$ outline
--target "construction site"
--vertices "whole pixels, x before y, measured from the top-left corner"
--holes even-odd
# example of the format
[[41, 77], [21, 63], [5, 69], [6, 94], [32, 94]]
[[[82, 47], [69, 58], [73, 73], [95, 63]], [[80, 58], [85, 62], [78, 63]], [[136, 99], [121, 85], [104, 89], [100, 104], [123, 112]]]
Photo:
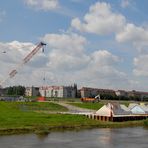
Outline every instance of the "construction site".
[[[101, 96], [105, 95], [109, 95], [113, 97], [113, 98], [118, 96], [121, 97], [131, 97], [129, 96], [141, 98], [138, 100], [144, 100], [142, 99], [148, 97], [148, 93], [146, 92], [130, 91], [117, 90], [117, 91], [110, 89], [102, 89], [96, 88], [82, 87], [81, 89], [77, 89], [77, 85], [75, 84], [72, 86], [52, 86], [46, 85], [48, 86], [34, 87], [26, 87], [25, 94], [25, 96], [39, 96], [39, 97], [38, 101], [42, 102], [47, 101], [46, 98], [81, 98], [78, 100], [84, 103], [97, 103], [101, 101]], [[103, 121], [122, 122], [122, 121], [141, 120], [146, 119], [148, 116], [148, 105], [146, 104], [129, 104], [129, 106], [128, 107], [122, 104], [122, 105], [118, 103], [110, 103], [106, 104], [97, 111], [76, 108], [76, 110], [72, 109], [71, 108], [74, 108], [66, 104], [61, 102], [60, 105], [67, 107], [69, 106], [71, 111], [66, 113], [67, 114], [73, 114], [84, 115], [92, 119]], [[32, 51], [26, 56], [23, 59], [18, 65], [16, 68], [11, 70], [6, 78], [0, 82], [1, 87], [5, 82], [6, 84], [7, 80], [13, 78], [25, 64], [27, 64], [41, 48], [43, 53], [44, 51], [44, 47], [46, 44], [42, 42], [39, 42], [36, 47], [32, 49]], [[9, 97], [1, 100], [6, 101], [27, 101], [27, 99], [23, 99], [23, 97], [15, 98], [13, 98]], [[1, 97], [4, 91], [6, 90], [1, 88], [0, 92]]]

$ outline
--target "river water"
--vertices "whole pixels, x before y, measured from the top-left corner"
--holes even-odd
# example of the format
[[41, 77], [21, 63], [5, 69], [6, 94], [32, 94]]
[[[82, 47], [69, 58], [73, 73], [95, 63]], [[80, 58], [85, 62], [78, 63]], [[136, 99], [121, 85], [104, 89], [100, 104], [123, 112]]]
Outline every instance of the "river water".
[[115, 129], [105, 128], [88, 130], [76, 131], [57, 132], [53, 132], [46, 136], [47, 137], [38, 136], [34, 134], [19, 135], [5, 136], [0, 136], [0, 148], [148, 148], [148, 130], [141, 127], [137, 127], [135, 128], [119, 128]]

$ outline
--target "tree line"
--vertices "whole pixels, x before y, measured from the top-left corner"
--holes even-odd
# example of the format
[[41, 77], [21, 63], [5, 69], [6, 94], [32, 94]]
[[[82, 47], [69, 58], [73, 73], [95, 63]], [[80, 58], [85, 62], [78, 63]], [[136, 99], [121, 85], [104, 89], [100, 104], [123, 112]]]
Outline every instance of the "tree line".
[[25, 87], [23, 86], [9, 86], [11, 87], [7, 87], [6, 90], [6, 95], [10, 95], [23, 96], [25, 95]]
[[130, 97], [126, 96], [115, 96], [107, 94], [100, 94], [100, 99], [103, 100], [125, 100], [129, 101], [127, 100], [134, 101], [148, 101], [148, 97], [145, 97], [141, 98], [137, 96], [128, 96]]

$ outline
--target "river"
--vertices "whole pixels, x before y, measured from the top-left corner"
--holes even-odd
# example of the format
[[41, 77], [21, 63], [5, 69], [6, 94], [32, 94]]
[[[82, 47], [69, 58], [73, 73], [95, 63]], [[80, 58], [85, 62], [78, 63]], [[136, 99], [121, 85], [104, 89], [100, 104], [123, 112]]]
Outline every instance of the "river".
[[49, 135], [44, 137], [42, 136], [38, 136], [34, 134], [17, 135], [5, 136], [0, 136], [0, 148], [148, 148], [148, 130], [141, 127], [132, 128], [113, 128], [115, 129], [105, 128], [88, 130], [76, 131], [55, 132], [50, 133]]

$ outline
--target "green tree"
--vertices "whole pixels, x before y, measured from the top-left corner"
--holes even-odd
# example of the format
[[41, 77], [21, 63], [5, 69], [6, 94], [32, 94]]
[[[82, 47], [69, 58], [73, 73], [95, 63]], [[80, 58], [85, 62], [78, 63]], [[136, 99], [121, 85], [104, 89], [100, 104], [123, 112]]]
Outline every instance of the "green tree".
[[25, 87], [23, 86], [11, 86], [7, 88], [7, 95], [19, 95], [23, 96], [25, 93]]

